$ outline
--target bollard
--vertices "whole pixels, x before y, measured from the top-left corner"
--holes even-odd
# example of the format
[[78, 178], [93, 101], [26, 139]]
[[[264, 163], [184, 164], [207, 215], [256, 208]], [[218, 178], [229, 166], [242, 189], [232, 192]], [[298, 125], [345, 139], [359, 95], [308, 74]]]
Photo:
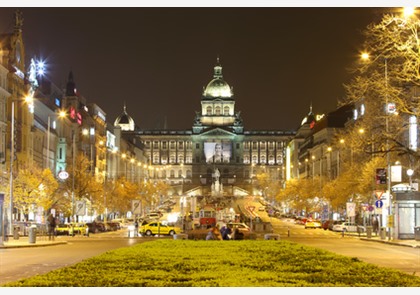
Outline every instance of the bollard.
[[32, 226], [29, 229], [29, 240], [28, 238], [29, 243], [33, 243], [32, 244], [36, 243], [36, 227]]
[[342, 233], [342, 237], [344, 237], [345, 230], [343, 228]]
[[372, 226], [367, 226], [366, 229], [366, 235], [368, 239], [369, 237], [369, 240], [372, 236]]
[[19, 226], [15, 226], [14, 228], [13, 235], [15, 240], [18, 240], [19, 238], [19, 232], [20, 228]]
[[290, 228], [288, 226], [288, 237], [290, 237]]

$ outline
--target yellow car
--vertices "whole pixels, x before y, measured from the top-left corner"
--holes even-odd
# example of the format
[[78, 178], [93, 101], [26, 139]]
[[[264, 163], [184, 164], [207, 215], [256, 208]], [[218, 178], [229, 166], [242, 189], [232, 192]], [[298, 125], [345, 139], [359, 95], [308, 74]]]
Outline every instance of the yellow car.
[[58, 235], [69, 235], [71, 228], [70, 230], [70, 225], [68, 224], [58, 224], [55, 229], [55, 234]]
[[139, 234], [147, 236], [158, 235], [169, 235], [180, 234], [181, 232], [181, 228], [174, 226], [172, 226], [155, 221], [153, 221], [146, 224], [141, 225], [139, 228]]
[[77, 234], [82, 235], [87, 235], [88, 231], [88, 225], [85, 223], [70, 223], [69, 226], [69, 235], [77, 235]]

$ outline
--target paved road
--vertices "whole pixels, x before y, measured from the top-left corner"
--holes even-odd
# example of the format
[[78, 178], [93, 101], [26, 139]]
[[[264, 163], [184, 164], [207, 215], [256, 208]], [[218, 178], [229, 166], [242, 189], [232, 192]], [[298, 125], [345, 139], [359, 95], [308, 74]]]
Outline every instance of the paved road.
[[[280, 235], [281, 239], [287, 240], [327, 250], [342, 255], [352, 257], [356, 257], [362, 261], [374, 264], [379, 266], [397, 269], [406, 273], [420, 276], [420, 248], [418, 243], [412, 241], [416, 248], [389, 244], [381, 241], [379, 237], [374, 237], [371, 239], [361, 238], [356, 234], [351, 235], [320, 229], [304, 229], [304, 226], [295, 224], [292, 220], [273, 218], [268, 217], [267, 212], [253, 212], [262, 218], [262, 220], [271, 222], [274, 232]], [[242, 201], [241, 206], [245, 207], [250, 206], [257, 208], [261, 205], [253, 199], [247, 198]]]

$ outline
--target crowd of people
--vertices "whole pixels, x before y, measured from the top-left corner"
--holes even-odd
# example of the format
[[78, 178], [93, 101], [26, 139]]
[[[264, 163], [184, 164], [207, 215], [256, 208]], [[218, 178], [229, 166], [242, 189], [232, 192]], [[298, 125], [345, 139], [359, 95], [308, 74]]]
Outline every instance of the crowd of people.
[[242, 240], [244, 239], [244, 235], [237, 227], [233, 229], [231, 225], [225, 225], [220, 228], [216, 225], [217, 226], [212, 226], [208, 227], [208, 232], [206, 238], [206, 240]]

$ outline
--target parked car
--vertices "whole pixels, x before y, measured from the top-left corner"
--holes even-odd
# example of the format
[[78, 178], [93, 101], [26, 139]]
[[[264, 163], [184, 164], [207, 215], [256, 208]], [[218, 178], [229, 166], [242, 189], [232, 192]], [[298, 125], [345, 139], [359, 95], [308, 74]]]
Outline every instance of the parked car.
[[153, 221], [148, 223], [140, 225], [139, 228], [139, 234], [147, 236], [158, 235], [158, 234], [163, 235], [172, 235], [181, 233], [181, 228], [156, 221]]
[[322, 228], [325, 230], [333, 230], [333, 226], [336, 224], [340, 224], [346, 221], [342, 220], [333, 220], [329, 219], [331, 220], [324, 220], [322, 223]]
[[362, 231], [362, 232], [366, 229], [362, 226], [358, 225], [354, 223], [347, 222], [343, 222], [338, 224], [333, 225], [333, 231], [342, 232], [342, 231], [347, 232], [357, 232]]
[[244, 223], [238, 223], [230, 222], [226, 224], [231, 227], [233, 230], [238, 227], [239, 231], [244, 232], [250, 232], [250, 227]]
[[295, 223], [296, 224], [304, 225], [306, 223], [307, 219], [308, 218], [304, 217], [298, 216], [297, 218], [296, 216]]
[[309, 219], [305, 222], [304, 227], [305, 229], [310, 228], [321, 228], [321, 222], [318, 220]]
[[55, 229], [55, 234], [58, 235], [69, 235], [70, 233], [70, 226], [69, 224], [65, 224], [61, 223], [57, 225]]

